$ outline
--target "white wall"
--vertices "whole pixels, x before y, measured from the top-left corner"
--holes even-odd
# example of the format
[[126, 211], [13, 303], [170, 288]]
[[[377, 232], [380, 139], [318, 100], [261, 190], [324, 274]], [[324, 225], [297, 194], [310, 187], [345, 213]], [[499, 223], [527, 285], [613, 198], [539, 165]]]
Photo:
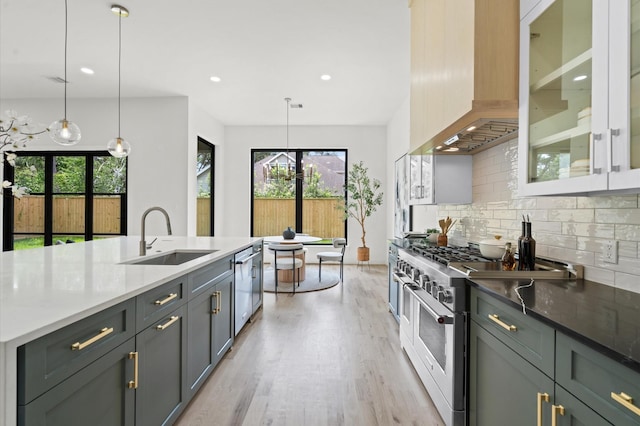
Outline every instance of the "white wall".
[[[386, 234], [388, 220], [386, 204], [391, 202], [390, 195], [387, 189], [386, 126], [290, 126], [289, 133], [290, 148], [327, 148], [348, 149], [348, 164], [362, 160], [369, 169], [370, 176], [380, 179], [384, 193], [384, 205], [364, 222], [367, 229], [367, 244], [371, 249], [371, 264], [385, 264], [387, 259]], [[232, 126], [225, 128], [225, 144], [224, 163], [218, 176], [224, 175], [226, 191], [223, 210], [224, 230], [221, 235], [249, 236], [250, 231], [250, 221], [252, 161], [250, 154], [251, 148], [282, 148], [286, 146], [286, 126]], [[359, 244], [360, 235], [359, 226], [355, 221], [350, 220], [348, 224], [348, 245], [344, 262], [356, 263], [356, 248]], [[315, 261], [315, 250], [310, 250], [307, 260]]]
[[[202, 128], [204, 138], [221, 139], [223, 134], [221, 127], [214, 119], [208, 118], [195, 107], [191, 108], [192, 118], [188, 121], [189, 105], [186, 97], [167, 97], [163, 98], [152, 98], [122, 99], [122, 110], [121, 135], [131, 143], [132, 149], [129, 159], [128, 194], [128, 235], [139, 235], [141, 214], [150, 206], [162, 206], [170, 214], [174, 235], [186, 235], [188, 230], [196, 227], [187, 223], [195, 220], [194, 196], [187, 188], [195, 188], [195, 156], [196, 136]], [[77, 145], [67, 148], [55, 144], [46, 134], [29, 145], [28, 150], [104, 150], [108, 141], [117, 135], [117, 99], [68, 99], [67, 118], [80, 126], [83, 138]], [[16, 110], [21, 114], [28, 114], [37, 122], [43, 123], [45, 127], [63, 116], [62, 100], [40, 99], [24, 100], [3, 100], [3, 108]], [[153, 211], [147, 218], [147, 232], [149, 236], [167, 234], [162, 214]], [[210, 140], [216, 144], [221, 141]]]

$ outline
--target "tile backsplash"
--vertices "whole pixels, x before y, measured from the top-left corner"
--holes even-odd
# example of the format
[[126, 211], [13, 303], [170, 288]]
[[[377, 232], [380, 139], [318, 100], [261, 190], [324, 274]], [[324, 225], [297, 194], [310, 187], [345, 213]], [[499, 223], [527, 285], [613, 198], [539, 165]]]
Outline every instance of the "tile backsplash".
[[[638, 194], [631, 195], [589, 196], [518, 197], [517, 156], [518, 147], [517, 140], [494, 147], [473, 156], [473, 203], [469, 205], [438, 205], [437, 217], [450, 216], [461, 221], [453, 231], [455, 236], [471, 241], [477, 241], [499, 233], [508, 241], [516, 242], [521, 232], [522, 215], [529, 215], [537, 245], [536, 255], [560, 259], [584, 265], [586, 279], [640, 293], [640, 199]], [[605, 263], [602, 256], [605, 241], [618, 240], [618, 264]]]

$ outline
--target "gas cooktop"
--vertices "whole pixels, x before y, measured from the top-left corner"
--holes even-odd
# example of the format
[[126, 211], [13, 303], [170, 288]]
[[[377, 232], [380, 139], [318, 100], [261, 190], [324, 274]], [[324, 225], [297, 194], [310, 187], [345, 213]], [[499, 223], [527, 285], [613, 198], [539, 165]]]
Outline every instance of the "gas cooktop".
[[415, 254], [419, 255], [445, 265], [448, 265], [452, 262], [495, 262], [495, 260], [483, 257], [478, 249], [471, 247], [438, 246], [415, 243], [410, 246], [410, 250]]

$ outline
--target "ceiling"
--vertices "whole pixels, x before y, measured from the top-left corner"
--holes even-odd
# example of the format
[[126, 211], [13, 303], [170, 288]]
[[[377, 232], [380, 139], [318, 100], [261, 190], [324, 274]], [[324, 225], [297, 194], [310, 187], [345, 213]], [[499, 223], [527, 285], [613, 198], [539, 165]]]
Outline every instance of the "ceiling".
[[[290, 110], [290, 125], [385, 125], [409, 94], [409, 11], [406, 0], [197, 0], [169, 2], [165, 0], [123, 0], [120, 4], [130, 10], [130, 17], [122, 19], [122, 97], [187, 96], [225, 125], [281, 125], [287, 122], [285, 97], [292, 97], [292, 104], [301, 103], [303, 108]], [[64, 0], [0, 0], [0, 108], [7, 109], [10, 98], [63, 98], [65, 84], [52, 82], [49, 77], [64, 77]], [[67, 94], [69, 111], [73, 110], [73, 98], [118, 97], [118, 17], [110, 11], [111, 2], [103, 0], [68, 0]], [[92, 68], [96, 74], [86, 75], [79, 71], [82, 66]], [[321, 81], [321, 74], [331, 74], [332, 80]], [[217, 84], [209, 80], [214, 74], [222, 79]]]

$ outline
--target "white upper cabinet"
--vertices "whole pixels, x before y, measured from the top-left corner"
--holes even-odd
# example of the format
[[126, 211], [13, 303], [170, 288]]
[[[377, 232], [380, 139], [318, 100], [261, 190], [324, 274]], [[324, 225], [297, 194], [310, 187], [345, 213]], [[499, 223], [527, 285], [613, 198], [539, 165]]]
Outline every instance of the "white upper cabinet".
[[522, 0], [521, 8], [527, 7], [530, 11], [522, 15], [520, 30], [520, 70], [519, 145], [520, 195], [545, 195], [569, 193], [585, 193], [611, 190], [640, 188], [640, 76], [640, 4], [640, 0], [541, 0], [533, 6], [531, 0]]

